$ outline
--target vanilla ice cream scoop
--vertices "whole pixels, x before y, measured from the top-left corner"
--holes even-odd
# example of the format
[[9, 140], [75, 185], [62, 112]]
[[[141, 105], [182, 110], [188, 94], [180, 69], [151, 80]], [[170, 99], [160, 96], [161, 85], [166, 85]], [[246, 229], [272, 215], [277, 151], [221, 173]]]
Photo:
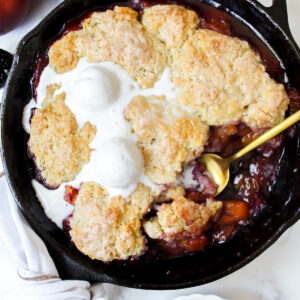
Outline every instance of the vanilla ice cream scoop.
[[74, 80], [72, 83], [72, 88], [69, 88], [69, 97], [72, 101], [72, 106], [76, 105], [76, 106], [82, 110], [97, 111], [102, 110], [110, 106], [117, 100], [119, 91], [119, 81], [117, 77], [111, 72], [103, 67], [99, 66], [92, 65], [85, 68], [79, 72], [74, 73]]
[[101, 145], [97, 152], [97, 159], [96, 164], [97, 171], [98, 180], [105, 186], [113, 188], [125, 188], [135, 183], [139, 176], [143, 171], [143, 158], [141, 153], [136, 144], [132, 141], [126, 139], [120, 138], [114, 138], [107, 141]]

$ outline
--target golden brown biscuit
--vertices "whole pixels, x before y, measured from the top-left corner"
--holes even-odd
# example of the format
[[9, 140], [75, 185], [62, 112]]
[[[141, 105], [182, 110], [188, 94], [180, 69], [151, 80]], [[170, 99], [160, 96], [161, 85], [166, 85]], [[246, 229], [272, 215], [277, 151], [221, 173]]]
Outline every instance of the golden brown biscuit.
[[157, 239], [162, 239], [166, 241], [171, 241], [175, 235], [185, 232], [194, 235], [201, 235], [211, 217], [212, 217], [222, 208], [222, 201], [216, 201], [213, 199], [207, 199], [206, 203], [199, 204], [183, 197], [179, 197], [170, 204], [163, 204], [159, 207], [157, 215], [150, 220], [144, 222], [143, 225], [145, 231], [150, 238]]
[[72, 31], [67, 33], [64, 37], [58, 40], [50, 47], [48, 55], [49, 55], [49, 63], [54, 69], [58, 73], [64, 73], [73, 69], [76, 67], [80, 57], [77, 51], [74, 43], [76, 39], [76, 31]]
[[196, 31], [194, 35], [185, 42], [182, 48], [174, 58], [172, 65], [172, 74], [174, 82], [181, 90], [179, 101], [193, 110], [199, 117], [210, 125], [220, 125], [228, 123], [241, 121], [254, 128], [264, 128], [271, 127], [282, 120], [288, 105], [289, 99], [282, 84], [277, 84], [266, 71], [259, 56], [250, 47], [248, 43], [237, 38], [230, 37], [210, 30], [201, 29]]
[[145, 168], [145, 172], [154, 183], [161, 184], [167, 184], [175, 182], [178, 174], [182, 171], [182, 165], [186, 162], [194, 158], [199, 156], [207, 139], [208, 126], [200, 121], [198, 118], [195, 118], [175, 103], [169, 103], [162, 97], [149, 97], [137, 96], [132, 101], [127, 108], [125, 112], [125, 117], [131, 124], [134, 132], [137, 136], [139, 141], [138, 144], [144, 156]]
[[183, 7], [175, 5], [156, 5], [151, 7], [144, 10], [142, 17], [142, 23], [148, 32], [152, 33], [159, 39], [166, 43], [167, 47], [181, 47], [184, 41], [192, 35], [196, 29], [199, 23], [199, 19], [196, 13], [192, 10], [188, 10]]
[[105, 261], [110, 261], [116, 259], [126, 259], [131, 256], [139, 256], [146, 250], [145, 239], [140, 230], [141, 226], [141, 219], [148, 210], [153, 200], [153, 195], [150, 188], [140, 184], [130, 197], [128, 202], [123, 198], [119, 196], [110, 198], [107, 191], [98, 184], [91, 182], [87, 182], [82, 184], [77, 198], [75, 202], [75, 209], [70, 223], [71, 229], [70, 234], [76, 246], [79, 250], [93, 259]]
[[90, 62], [97, 62], [110, 61], [120, 65], [144, 88], [152, 87], [159, 77], [167, 65], [167, 56], [164, 44], [146, 31], [137, 19], [138, 13], [132, 9], [127, 7], [120, 7], [116, 6], [113, 10], [108, 10], [104, 12], [95, 12], [88, 18], [83, 21], [82, 30], [72, 32], [66, 35], [51, 46], [49, 53], [50, 64], [57, 72], [61, 73], [73, 69], [77, 64], [78, 58], [86, 56]]
[[96, 135], [96, 128], [89, 123], [86, 123], [81, 130], [79, 130], [75, 116], [65, 104], [65, 93], [54, 96], [55, 86], [48, 86], [48, 95], [44, 102], [43, 107], [36, 110], [31, 121], [31, 132], [29, 144], [29, 149], [34, 156], [36, 164], [42, 175], [45, 179], [47, 184], [54, 187], [64, 182], [73, 180], [90, 158], [90, 154], [91, 150], [89, 144]]

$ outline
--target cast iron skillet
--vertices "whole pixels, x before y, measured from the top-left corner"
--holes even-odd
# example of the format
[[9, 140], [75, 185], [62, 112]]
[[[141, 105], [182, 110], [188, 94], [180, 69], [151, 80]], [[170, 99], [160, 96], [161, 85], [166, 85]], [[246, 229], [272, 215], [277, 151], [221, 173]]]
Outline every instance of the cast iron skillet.
[[[159, 289], [171, 289], [189, 287], [206, 283], [225, 276], [247, 264], [260, 254], [279, 238], [282, 233], [300, 218], [300, 207], [299, 174], [300, 158], [299, 143], [297, 139], [291, 140], [286, 144], [278, 181], [269, 199], [269, 206], [257, 220], [243, 229], [240, 233], [227, 243], [216, 246], [211, 246], [207, 251], [176, 259], [149, 261], [142, 259], [133, 264], [119, 262], [107, 264], [97, 261], [93, 261], [79, 252], [72, 244], [64, 233], [55, 226], [46, 216], [36, 197], [30, 182], [32, 178], [30, 161], [27, 156], [26, 142], [28, 137], [22, 127], [22, 115], [24, 106], [32, 97], [31, 80], [36, 59], [58, 35], [66, 21], [80, 16], [85, 12], [92, 9], [106, 9], [117, 3], [112, 0], [72, 0], [63, 2], [52, 12], [31, 32], [20, 42], [2, 101], [1, 120], [2, 157], [8, 183], [18, 205], [33, 228], [45, 242], [53, 256], [61, 276], [65, 278], [84, 279], [92, 281], [107, 282], [136, 288]], [[218, 7], [239, 19], [241, 23], [247, 24], [256, 34], [261, 35], [282, 61], [289, 79], [292, 86], [300, 91], [300, 52], [290, 33], [287, 17], [286, 4], [284, 0], [276, 0], [271, 8], [265, 8], [254, 0], [188, 0], [184, 2], [191, 7], [196, 7], [202, 3]], [[298, 127], [298, 139], [300, 136]]]

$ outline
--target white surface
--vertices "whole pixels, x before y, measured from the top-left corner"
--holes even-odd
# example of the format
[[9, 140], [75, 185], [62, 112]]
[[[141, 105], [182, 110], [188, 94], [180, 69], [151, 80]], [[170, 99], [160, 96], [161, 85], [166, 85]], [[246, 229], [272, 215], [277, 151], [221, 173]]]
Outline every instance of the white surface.
[[[215, 294], [223, 298], [230, 300], [300, 300], [300, 261], [299, 257], [300, 249], [300, 222], [298, 222], [279, 239], [276, 243], [250, 264], [235, 273], [215, 282], [194, 288], [174, 291], [149, 291], [137, 290], [110, 285], [104, 285], [112, 300], [170, 300], [175, 297], [183, 295], [189, 295], [194, 293]], [[17, 44], [21, 37], [43, 18], [48, 11], [60, 2], [56, 0], [33, 0], [34, 3], [26, 20], [18, 29], [4, 36], [0, 37], [0, 47], [13, 52]], [[14, 266], [10, 263], [10, 259], [4, 254], [4, 248], [3, 241], [0, 239], [0, 299], [6, 299], [7, 292], [19, 288], [16, 284], [16, 271]], [[291, 28], [295, 38], [300, 44], [300, 0], [287, 0], [289, 11]], [[1, 198], [1, 202], [5, 198]]]

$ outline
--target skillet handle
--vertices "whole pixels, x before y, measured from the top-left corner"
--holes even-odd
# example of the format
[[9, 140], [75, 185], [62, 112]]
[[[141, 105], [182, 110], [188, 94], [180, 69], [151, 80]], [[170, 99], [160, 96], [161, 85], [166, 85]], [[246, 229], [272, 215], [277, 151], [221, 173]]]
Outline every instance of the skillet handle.
[[298, 47], [297, 44], [294, 39], [290, 29], [288, 17], [287, 2], [287, 0], [273, 0], [273, 2], [271, 6], [270, 7], [266, 7], [259, 2], [259, 0], [251, 0], [255, 5], [261, 7], [272, 19], [275, 26], [280, 27], [289, 40], [293, 43], [296, 48]]
[[271, 6], [270, 7], [266, 7], [262, 5], [259, 1], [260, 0], [251, 0], [261, 7], [263, 7], [263, 9], [268, 15], [272, 17], [275, 26], [279, 26], [284, 32], [288, 37], [290, 40], [294, 41], [294, 39], [290, 29], [288, 17], [287, 2], [287, 0], [273, 0], [273, 2]]
[[287, 34], [291, 37], [292, 36], [289, 25], [288, 17], [287, 4], [287, 0], [273, 0], [273, 2], [272, 6], [268, 7], [265, 8], [266, 11], [276, 22], [285, 32]]

